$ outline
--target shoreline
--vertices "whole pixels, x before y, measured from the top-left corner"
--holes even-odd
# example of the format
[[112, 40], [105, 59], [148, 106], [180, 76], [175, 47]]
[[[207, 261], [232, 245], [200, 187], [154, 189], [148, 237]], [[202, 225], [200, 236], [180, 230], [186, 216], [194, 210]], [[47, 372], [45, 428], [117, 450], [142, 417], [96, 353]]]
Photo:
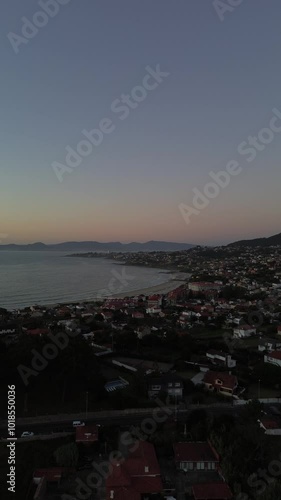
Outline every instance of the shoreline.
[[50, 308], [54, 308], [62, 306], [89, 304], [99, 302], [104, 302], [109, 299], [121, 299], [126, 297], [131, 298], [139, 295], [143, 295], [147, 296], [155, 294], [165, 295], [174, 290], [180, 286], [187, 283], [190, 276], [190, 274], [177, 272], [179, 273], [173, 273], [176, 275], [174, 277], [160, 284], [134, 290], [121, 292], [114, 294], [109, 295], [102, 298], [98, 297], [99, 296], [90, 298], [71, 301], [61, 302], [46, 304], [36, 303], [19, 309], [23, 310], [30, 307]]
[[[52, 309], [67, 306], [78, 306], [84, 304], [104, 303], [107, 299], [119, 299], [137, 297], [135, 296], [142, 295], [147, 296], [156, 294], [165, 295], [182, 285], [187, 284], [192, 274], [174, 269], [165, 269], [165, 267], [157, 268], [156, 266], [155, 270], [157, 274], [162, 276], [165, 280], [161, 284], [146, 286], [131, 290], [126, 290], [122, 291], [122, 287], [119, 292], [111, 293], [108, 289], [108, 295], [101, 295], [99, 290], [95, 291], [91, 297], [90, 293], [87, 297], [83, 298], [64, 299], [47, 303], [43, 299], [36, 302], [31, 302], [25, 305], [6, 306], [0, 306], [5, 308], [10, 312], [17, 310], [22, 311], [31, 308]], [[112, 264], [116, 266], [121, 265], [133, 268], [135, 266], [118, 261], [112, 260]], [[142, 266], [136, 266], [147, 268], [148, 266]]]
[[184, 284], [188, 280], [184, 279], [180, 280], [175, 279], [171, 279], [171, 280], [161, 284], [149, 287], [122, 293], [112, 294], [113, 295], [106, 297], [109, 298], [119, 298], [132, 297], [140, 295], [145, 295], [145, 296], [149, 295], [156, 294], [164, 295]]

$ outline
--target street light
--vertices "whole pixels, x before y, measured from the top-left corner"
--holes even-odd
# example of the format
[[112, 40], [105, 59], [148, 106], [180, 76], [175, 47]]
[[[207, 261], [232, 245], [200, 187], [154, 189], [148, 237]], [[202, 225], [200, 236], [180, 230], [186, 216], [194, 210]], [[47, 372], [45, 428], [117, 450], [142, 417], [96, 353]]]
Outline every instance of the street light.
[[86, 418], [87, 420], [88, 412], [88, 390], [86, 393]]

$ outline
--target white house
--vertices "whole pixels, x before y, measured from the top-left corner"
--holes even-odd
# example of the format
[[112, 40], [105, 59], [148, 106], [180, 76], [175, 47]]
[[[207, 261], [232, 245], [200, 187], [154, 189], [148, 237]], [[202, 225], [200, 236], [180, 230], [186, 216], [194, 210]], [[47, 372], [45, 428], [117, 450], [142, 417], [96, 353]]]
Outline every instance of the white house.
[[10, 334], [14, 334], [16, 332], [16, 328], [11, 326], [2, 326], [4, 327], [0, 327], [0, 335]]
[[223, 365], [229, 368], [234, 368], [236, 365], [236, 360], [232, 359], [231, 355], [222, 351], [218, 351], [211, 349], [210, 350], [206, 352], [206, 357], [208, 358], [215, 364]]
[[252, 327], [249, 325], [242, 325], [235, 328], [234, 327], [233, 334], [234, 338], [247, 338], [257, 334], [256, 329], [257, 328]]
[[273, 364], [273, 365], [281, 367], [281, 351], [273, 351], [269, 353], [264, 355], [264, 362], [267, 363]]
[[149, 314], [160, 314], [162, 312], [161, 308], [157, 307], [150, 307], [146, 309], [146, 313]]
[[258, 349], [260, 352], [267, 351], [272, 351], [281, 349], [281, 339], [279, 340], [278, 340], [266, 338], [264, 339], [263, 339], [259, 342]]

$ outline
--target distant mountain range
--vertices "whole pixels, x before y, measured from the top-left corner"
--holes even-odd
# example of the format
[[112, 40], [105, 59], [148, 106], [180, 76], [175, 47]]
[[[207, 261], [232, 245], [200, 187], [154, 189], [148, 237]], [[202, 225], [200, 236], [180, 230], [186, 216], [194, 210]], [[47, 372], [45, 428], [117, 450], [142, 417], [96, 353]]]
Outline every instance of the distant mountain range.
[[240, 246], [247, 247], [245, 246], [252, 247], [257, 247], [255, 246], [265, 247], [281, 245], [281, 233], [280, 233], [273, 236], [266, 238], [260, 238], [249, 240], [243, 240], [232, 243], [228, 245], [228, 247], [232, 246], [236, 246], [236, 247]]
[[102, 243], [94, 241], [83, 241], [81, 242], [67, 242], [56, 244], [47, 245], [43, 243], [39, 242], [31, 244], [23, 245], [12, 244], [0, 245], [0, 250], [23, 251], [54, 251], [77, 252], [135, 252], [142, 251], [146, 252], [157, 251], [175, 251], [186, 250], [194, 247], [196, 245], [190, 244], [172, 242], [152, 241], [144, 243], [133, 242], [131, 243], [125, 244], [118, 242], [114, 242]]

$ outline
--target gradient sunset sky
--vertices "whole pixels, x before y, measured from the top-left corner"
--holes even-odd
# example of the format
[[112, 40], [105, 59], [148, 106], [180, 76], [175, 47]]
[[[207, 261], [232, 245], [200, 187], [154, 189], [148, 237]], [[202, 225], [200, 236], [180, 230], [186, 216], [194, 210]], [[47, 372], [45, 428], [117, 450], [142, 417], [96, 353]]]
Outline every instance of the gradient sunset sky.
[[[272, 235], [281, 231], [281, 133], [276, 133], [273, 141], [250, 163], [237, 150], [238, 145], [269, 125], [273, 108], [281, 109], [281, 3], [274, 0], [245, 0], [221, 21], [210, 0], [72, 0], [31, 39], [20, 47], [16, 55], [7, 36], [9, 32], [21, 34], [23, 16], [29, 19], [39, 10], [38, 0], [2, 0], [1, 35], [1, 177], [0, 222], [1, 243], [59, 242], [72, 240], [129, 241], [163, 240], [203, 244], [221, 244], [244, 238]], [[51, 166], [55, 160], [65, 164], [66, 146], [75, 147], [82, 138], [82, 130], [95, 128], [105, 116], [113, 121], [115, 129], [79, 166], [59, 182]], [[243, 169], [198, 216], [193, 216], [188, 226], [179, 211], [179, 204], [192, 205], [193, 188], [203, 189], [210, 180], [209, 171], [224, 170], [229, 160], [237, 160]], [[158, 63], [169, 75], [158, 88], [148, 93], [147, 98], [122, 121], [111, 110], [112, 102], [142, 83], [148, 65], [154, 69]]]

